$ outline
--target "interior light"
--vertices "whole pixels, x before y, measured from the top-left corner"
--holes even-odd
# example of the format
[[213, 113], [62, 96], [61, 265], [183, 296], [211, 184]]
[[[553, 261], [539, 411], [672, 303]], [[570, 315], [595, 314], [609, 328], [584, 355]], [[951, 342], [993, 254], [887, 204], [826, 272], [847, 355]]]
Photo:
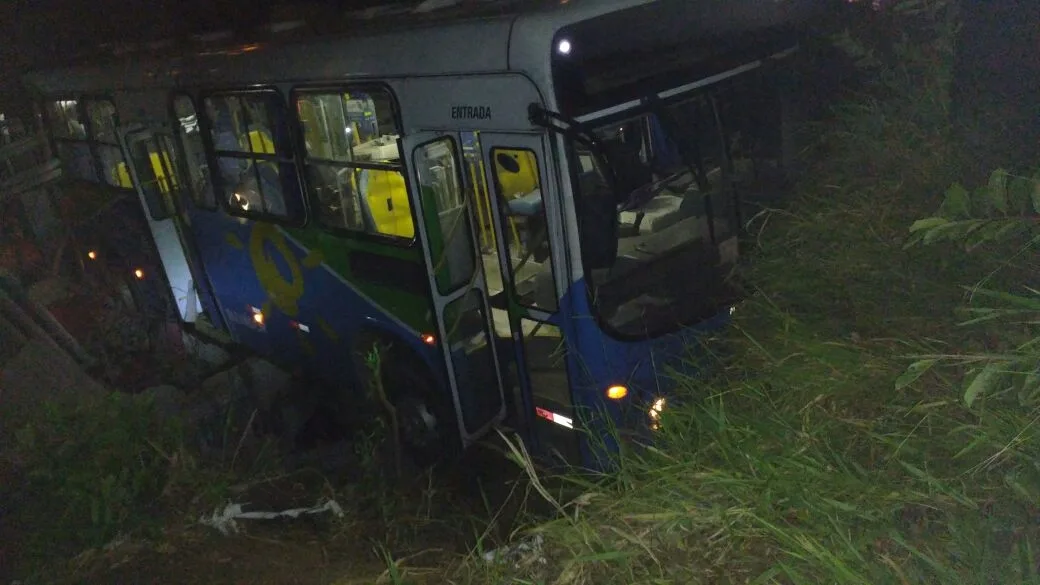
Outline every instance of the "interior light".
[[425, 344], [432, 346], [436, 344], [436, 338], [433, 334], [428, 333], [422, 334], [421, 339]]
[[143, 279], [145, 275], [144, 271], [140, 268], [136, 268], [133, 272], [134, 276], [139, 280]]
[[253, 313], [253, 321], [258, 325], [263, 326], [265, 318], [263, 314], [260, 310]]
[[627, 387], [622, 385], [613, 385], [606, 390], [606, 394], [609, 399], [616, 400], [620, 400], [626, 397], [629, 391]]
[[572, 44], [568, 39], [564, 39], [559, 42], [557, 49], [558, 53], [562, 55], [569, 55], [573, 49]]
[[93, 250], [89, 250], [91, 251], [88, 251], [87, 256], [90, 260], [96, 260], [97, 258], [97, 252]]

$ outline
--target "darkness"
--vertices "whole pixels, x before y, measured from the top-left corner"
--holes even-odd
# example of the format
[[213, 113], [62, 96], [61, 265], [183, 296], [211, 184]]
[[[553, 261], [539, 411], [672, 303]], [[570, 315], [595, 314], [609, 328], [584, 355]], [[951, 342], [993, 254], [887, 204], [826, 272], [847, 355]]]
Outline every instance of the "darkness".
[[[0, 51], [3, 79], [7, 80], [20, 69], [65, 61], [78, 53], [92, 50], [103, 42], [148, 40], [230, 28], [246, 29], [267, 21], [311, 17], [334, 16], [336, 12], [376, 5], [416, 3], [420, 0], [7, 0], [5, 9], [0, 10]], [[1040, 70], [1040, 3], [1033, 0], [961, 0], [964, 27], [962, 34], [966, 64], [986, 71], [990, 78], [1019, 77], [1011, 68], [1025, 68], [1033, 74]]]
[[[144, 41], [183, 36], [207, 31], [235, 29], [243, 32], [266, 22], [303, 19], [313, 22], [334, 21], [344, 10], [405, 3], [417, 4], [420, 0], [7, 0], [6, 8], [0, 10], [0, 100], [0, 110], [16, 116], [24, 113], [25, 102], [17, 90], [19, 74], [27, 69], [63, 64], [96, 52], [102, 43]], [[957, 49], [955, 94], [959, 97], [956, 115], [976, 124], [987, 124], [990, 116], [1002, 117], [1009, 131], [1035, 137], [1040, 131], [1040, 3], [1035, 0], [961, 0], [962, 28]], [[1035, 138], [1029, 141], [1028, 156], [1038, 155]], [[979, 144], [978, 149], [999, 149], [1000, 145]]]
[[4, 0], [0, 13], [0, 109], [18, 109], [17, 79], [24, 70], [63, 64], [93, 53], [102, 43], [147, 41], [227, 29], [247, 30], [263, 23], [305, 18], [309, 21], [321, 21], [349, 9], [414, 2], [416, 0]]

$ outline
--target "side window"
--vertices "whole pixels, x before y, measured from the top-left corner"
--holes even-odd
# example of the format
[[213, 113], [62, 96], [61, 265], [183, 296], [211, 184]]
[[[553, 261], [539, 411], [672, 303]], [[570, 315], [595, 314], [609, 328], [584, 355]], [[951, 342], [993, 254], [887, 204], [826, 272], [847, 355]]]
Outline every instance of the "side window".
[[100, 163], [102, 174], [106, 183], [111, 186], [129, 189], [133, 186], [119, 143], [116, 131], [118, 124], [116, 109], [113, 103], [108, 100], [85, 100], [86, 110], [90, 123], [90, 138]]
[[47, 120], [54, 138], [60, 139], [86, 140], [86, 129], [80, 118], [78, 106], [78, 100], [58, 100], [47, 103]]
[[128, 139], [131, 160], [135, 168], [148, 212], [152, 219], [157, 221], [168, 218], [176, 213], [174, 200], [180, 188], [176, 173], [177, 161], [175, 151], [172, 147], [172, 139], [165, 135], [148, 135], [137, 139]]
[[177, 133], [184, 158], [184, 171], [187, 175], [188, 189], [193, 201], [197, 207], [208, 210], [214, 210], [218, 207], [213, 183], [209, 172], [203, 140], [198, 117], [194, 103], [190, 97], [183, 95], [174, 97], [173, 104], [174, 115], [177, 120]]
[[459, 169], [454, 143], [450, 138], [443, 138], [418, 147], [414, 155], [414, 164], [417, 175], [426, 224], [430, 233], [431, 251], [438, 289], [443, 294], [449, 293], [470, 282], [475, 270], [475, 262], [471, 231], [464, 190], [459, 180]]
[[45, 105], [46, 120], [55, 144], [55, 148], [67, 174], [78, 179], [94, 182], [98, 181], [97, 171], [87, 138], [86, 125], [82, 122], [79, 100], [65, 100], [48, 101]]
[[204, 104], [217, 166], [215, 172], [218, 197], [222, 197], [232, 213], [249, 217], [264, 217], [294, 221], [302, 221], [304, 210], [300, 198], [286, 110], [280, 96], [274, 91], [217, 95], [205, 98]]
[[306, 182], [318, 222], [325, 227], [409, 239], [414, 238], [414, 227], [397, 144], [398, 135], [391, 96], [384, 90], [357, 91], [345, 90], [306, 90], [295, 93], [295, 103], [305, 146], [305, 168]]
[[558, 309], [553, 276], [547, 224], [540, 186], [540, 173], [536, 152], [526, 149], [493, 147], [490, 152], [494, 171], [493, 178], [508, 243], [508, 260], [517, 299], [521, 304], [554, 313]]

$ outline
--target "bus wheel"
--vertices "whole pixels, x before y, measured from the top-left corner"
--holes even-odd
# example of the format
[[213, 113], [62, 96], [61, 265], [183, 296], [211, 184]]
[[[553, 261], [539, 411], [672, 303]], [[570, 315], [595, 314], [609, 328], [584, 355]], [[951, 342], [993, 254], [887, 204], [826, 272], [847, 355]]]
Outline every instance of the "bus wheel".
[[447, 407], [446, 401], [438, 399], [430, 379], [422, 374], [424, 368], [408, 368], [402, 367], [395, 370], [388, 378], [388, 388], [396, 415], [401, 446], [415, 463], [424, 467], [433, 466], [443, 461], [456, 451], [456, 443], [453, 411]]

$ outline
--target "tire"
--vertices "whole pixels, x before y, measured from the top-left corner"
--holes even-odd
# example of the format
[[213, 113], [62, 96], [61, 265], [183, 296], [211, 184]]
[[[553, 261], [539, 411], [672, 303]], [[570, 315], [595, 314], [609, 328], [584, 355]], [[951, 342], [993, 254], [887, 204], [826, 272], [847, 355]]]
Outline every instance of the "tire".
[[448, 460], [458, 453], [460, 447], [454, 410], [448, 400], [440, 398], [432, 379], [425, 367], [415, 367], [409, 364], [395, 368], [386, 378], [386, 388], [396, 413], [401, 448], [415, 464], [424, 467], [435, 466]]
[[[371, 347], [374, 342], [386, 348], [382, 368], [382, 384], [387, 400], [394, 409], [397, 421], [398, 441], [403, 455], [416, 465], [424, 468], [438, 465], [450, 459], [461, 450], [454, 408], [450, 399], [440, 391], [429, 369], [421, 359], [409, 350], [400, 348], [400, 342], [383, 337], [363, 337], [355, 347]], [[380, 417], [390, 424], [390, 417], [386, 407], [374, 392], [372, 374], [365, 363], [364, 352], [359, 349], [353, 352], [355, 373], [360, 387], [349, 395], [354, 397], [343, 403], [343, 418], [354, 433], [369, 426], [374, 417]]]

